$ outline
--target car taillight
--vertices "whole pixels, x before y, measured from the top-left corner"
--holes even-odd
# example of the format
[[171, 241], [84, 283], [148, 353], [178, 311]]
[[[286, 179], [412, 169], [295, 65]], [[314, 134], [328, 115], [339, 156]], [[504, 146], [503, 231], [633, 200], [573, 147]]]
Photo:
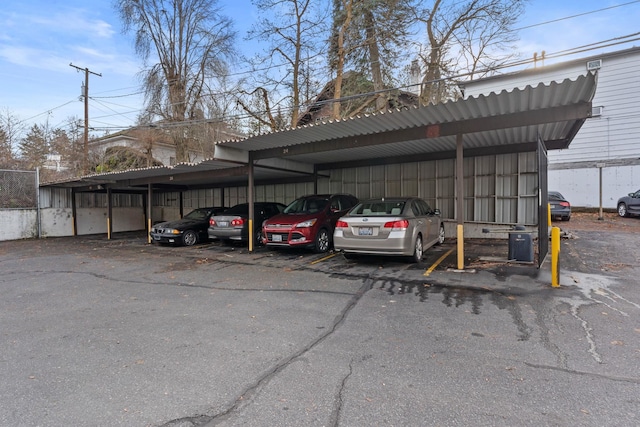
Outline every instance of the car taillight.
[[336, 223], [336, 228], [348, 228], [348, 226], [347, 222], [340, 220], [339, 219]]
[[409, 224], [408, 220], [396, 220], [398, 221], [393, 221], [387, 222], [384, 224], [384, 228], [390, 228], [393, 230], [405, 230], [408, 228]]
[[214, 225], [215, 227], [216, 223], [214, 219], [212, 218], [210, 218], [209, 223], [209, 225], [213, 227]]
[[565, 201], [561, 202], [560, 201], [560, 206], [566, 207], [570, 207], [570, 203]]
[[235, 218], [231, 221], [231, 225], [234, 226], [241, 226], [244, 224], [245, 220], [242, 218]]

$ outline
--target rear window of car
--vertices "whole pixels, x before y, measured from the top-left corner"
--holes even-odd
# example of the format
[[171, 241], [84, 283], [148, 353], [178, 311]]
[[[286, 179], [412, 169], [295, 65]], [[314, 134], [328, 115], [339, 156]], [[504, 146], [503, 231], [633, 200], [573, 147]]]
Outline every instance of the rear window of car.
[[326, 207], [328, 203], [328, 199], [320, 198], [301, 198], [296, 200], [287, 206], [287, 208], [282, 212], [289, 214], [302, 214], [317, 213], [321, 211]]
[[196, 220], [200, 219], [204, 219], [208, 216], [208, 211], [203, 209], [196, 209], [187, 214], [184, 218], [192, 219]]
[[401, 214], [404, 209], [405, 203], [404, 201], [377, 201], [373, 202], [362, 202], [354, 207], [350, 214], [351, 215], [374, 216], [382, 216], [397, 215]]
[[248, 204], [241, 204], [233, 206], [224, 212], [225, 215], [233, 215], [244, 214], [248, 214]]

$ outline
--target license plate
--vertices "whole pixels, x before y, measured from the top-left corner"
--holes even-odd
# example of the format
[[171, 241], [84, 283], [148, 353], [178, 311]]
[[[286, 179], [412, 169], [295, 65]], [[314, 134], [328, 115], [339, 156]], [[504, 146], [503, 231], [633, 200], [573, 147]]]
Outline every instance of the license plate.
[[358, 234], [362, 236], [369, 236], [373, 235], [373, 231], [372, 227], [360, 227], [358, 231]]
[[228, 227], [229, 224], [228, 221], [222, 221], [218, 222], [218, 224], [220, 227]]
[[273, 234], [272, 237], [272, 241], [275, 242], [282, 242], [282, 236], [278, 234]]

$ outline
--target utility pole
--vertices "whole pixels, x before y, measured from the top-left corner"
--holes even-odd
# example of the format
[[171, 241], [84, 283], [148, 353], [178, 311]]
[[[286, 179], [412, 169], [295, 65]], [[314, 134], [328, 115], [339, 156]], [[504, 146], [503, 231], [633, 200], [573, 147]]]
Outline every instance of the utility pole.
[[92, 72], [87, 68], [83, 68], [73, 65], [71, 62], [69, 65], [74, 68], [85, 73], [85, 78], [84, 87], [82, 93], [84, 100], [84, 145], [83, 168], [83, 173], [84, 175], [88, 174], [88, 124], [89, 120], [88, 107], [88, 94], [89, 74], [93, 74], [102, 77], [101, 73]]

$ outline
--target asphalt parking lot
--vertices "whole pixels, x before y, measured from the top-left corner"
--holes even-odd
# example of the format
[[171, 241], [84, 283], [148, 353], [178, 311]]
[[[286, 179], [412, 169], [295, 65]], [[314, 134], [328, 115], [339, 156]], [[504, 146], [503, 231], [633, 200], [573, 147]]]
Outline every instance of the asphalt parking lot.
[[610, 219], [598, 222], [573, 220], [562, 224], [561, 288], [551, 289], [549, 268], [506, 262], [506, 242], [475, 241], [466, 246], [465, 272], [456, 271], [455, 241], [428, 250], [422, 264], [382, 258], [347, 260], [339, 254], [320, 255], [305, 251], [274, 251], [259, 247], [251, 254], [242, 246], [224, 246], [216, 242], [189, 247], [148, 246], [144, 234], [116, 234], [111, 241], [100, 235], [0, 243], [0, 288], [1, 354], [0, 425], [15, 426], [275, 426], [470, 426], [640, 426], [640, 290], [637, 285], [639, 251], [637, 243], [639, 218]]

